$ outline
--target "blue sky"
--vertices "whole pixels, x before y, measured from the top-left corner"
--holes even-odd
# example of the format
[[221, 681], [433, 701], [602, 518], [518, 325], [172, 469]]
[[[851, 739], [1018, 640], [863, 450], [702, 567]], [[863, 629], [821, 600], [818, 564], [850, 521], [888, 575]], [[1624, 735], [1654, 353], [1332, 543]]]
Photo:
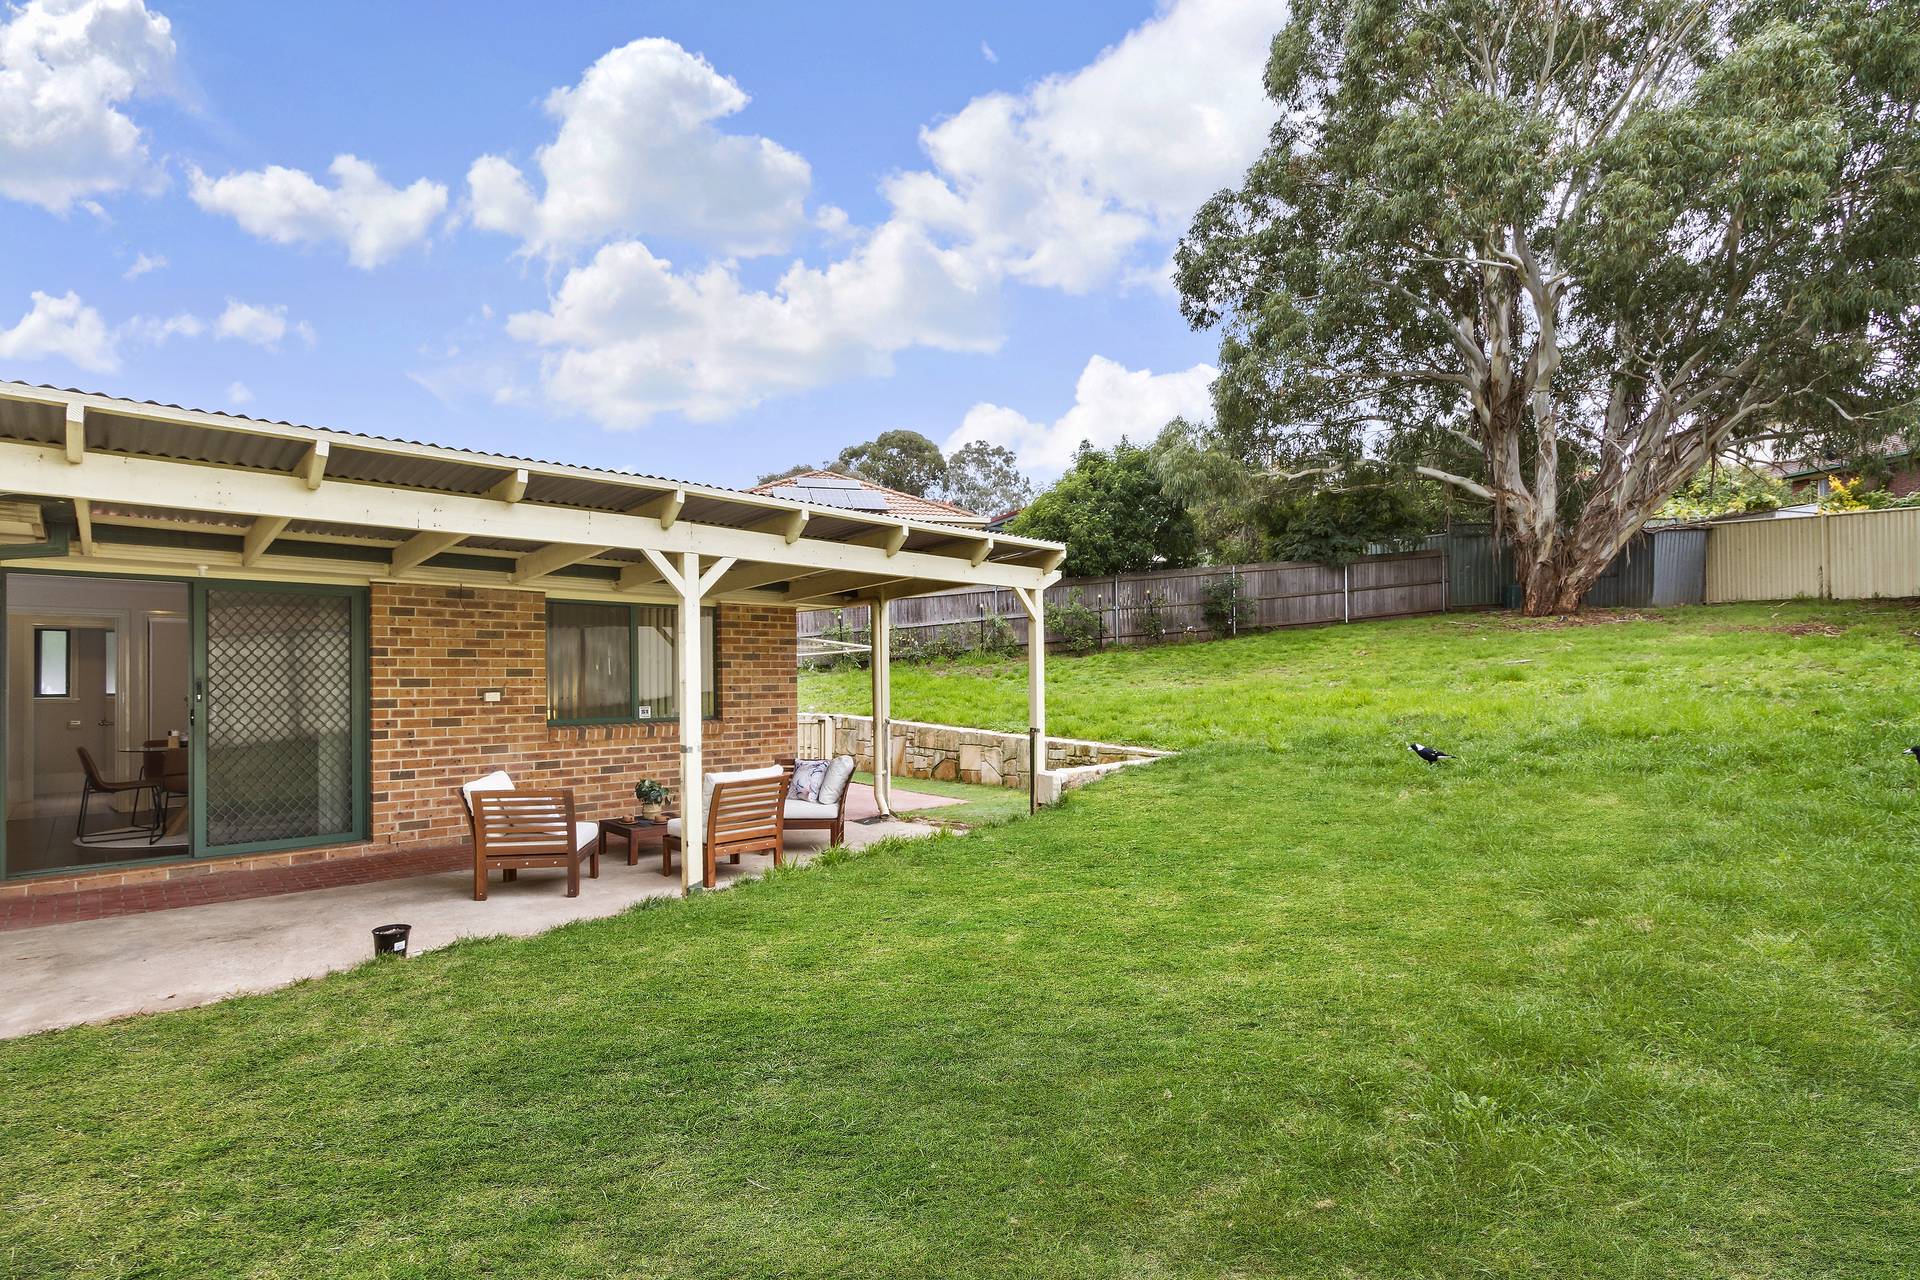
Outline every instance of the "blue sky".
[[1078, 439], [1148, 435], [1173, 412], [1204, 412], [1215, 337], [1187, 331], [1165, 282], [1168, 254], [1198, 199], [1236, 178], [1257, 152], [1272, 111], [1258, 93], [1265, 40], [1284, 15], [1271, 0], [950, 5], [677, 3], [572, 5], [215, 4], [205, 0], [38, 0], [0, 12], [0, 296], [0, 377], [733, 485], [901, 426], [950, 446], [974, 437], [1009, 444], [1037, 477], [1055, 474]]

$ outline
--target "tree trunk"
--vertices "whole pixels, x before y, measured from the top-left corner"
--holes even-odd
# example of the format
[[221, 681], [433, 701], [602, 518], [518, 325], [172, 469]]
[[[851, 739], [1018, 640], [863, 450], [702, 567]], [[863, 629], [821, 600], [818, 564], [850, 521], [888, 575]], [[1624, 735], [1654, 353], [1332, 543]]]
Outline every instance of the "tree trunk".
[[1515, 537], [1514, 547], [1522, 594], [1522, 614], [1532, 617], [1560, 615], [1577, 612], [1586, 594], [1645, 520], [1643, 516], [1598, 503], [1588, 506], [1571, 532], [1551, 539]]

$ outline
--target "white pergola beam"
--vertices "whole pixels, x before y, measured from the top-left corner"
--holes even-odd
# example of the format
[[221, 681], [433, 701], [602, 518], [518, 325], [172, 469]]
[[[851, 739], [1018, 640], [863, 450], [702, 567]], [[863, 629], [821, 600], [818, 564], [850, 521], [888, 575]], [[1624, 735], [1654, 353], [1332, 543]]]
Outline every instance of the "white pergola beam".
[[663, 576], [657, 568], [649, 563], [625, 566], [621, 571], [617, 584], [617, 590], [628, 591], [663, 581]]
[[309, 490], [317, 490], [323, 482], [330, 454], [330, 443], [323, 440], [314, 442], [308, 449], [297, 468], [297, 472]]
[[510, 504], [517, 504], [523, 499], [529, 482], [529, 472], [522, 467], [506, 474], [489, 489], [486, 496], [494, 501]]
[[388, 571], [395, 576], [402, 575], [418, 567], [435, 556], [452, 548], [463, 540], [463, 535], [433, 532], [415, 534], [393, 550]]
[[889, 558], [898, 554], [903, 547], [911, 531], [909, 527], [903, 524], [895, 526], [865, 531], [853, 535], [846, 540], [855, 544], [882, 549]]
[[628, 510], [631, 515], [656, 518], [662, 531], [670, 530], [677, 521], [686, 501], [686, 490], [676, 489], [644, 500]]
[[518, 557], [510, 578], [517, 584], [544, 577], [558, 570], [599, 555], [608, 550], [608, 546], [555, 544]]
[[795, 599], [810, 599], [868, 591], [884, 587], [890, 587], [912, 580], [903, 576], [864, 572], [824, 574], [799, 585], [794, 594]]
[[821, 570], [801, 570], [789, 565], [750, 564], [733, 570], [718, 585], [716, 590], [726, 592], [750, 590], [782, 582], [798, 582], [823, 574]]
[[803, 508], [795, 511], [780, 513], [767, 519], [755, 522], [749, 527], [757, 531], [780, 533], [790, 546], [800, 538], [813, 513]]
[[274, 516], [255, 517], [244, 536], [241, 564], [249, 568], [257, 563], [276, 539], [291, 522], [289, 518]]
[[86, 454], [85, 405], [69, 402], [66, 407], [64, 441], [65, 458], [69, 464], [78, 465], [84, 461]]
[[78, 499], [73, 502], [73, 506], [82, 556], [92, 556], [95, 552], [95, 534], [91, 503], [84, 499]]
[[390, 488], [367, 484], [332, 484], [310, 491], [297, 477], [126, 455], [92, 455], [84, 467], [68, 467], [59, 453], [40, 446], [0, 440], [0, 470], [9, 491], [32, 496], [88, 500], [105, 504], [165, 505], [176, 509], [229, 515], [241, 513], [338, 524], [593, 547], [734, 557], [737, 561], [791, 565], [801, 571], [865, 572], [881, 578], [1013, 587], [1039, 586], [1047, 575], [1040, 568], [989, 561], [969, 568], [965, 559], [906, 549], [889, 558], [884, 550], [804, 537], [790, 545], [780, 535], [679, 521], [669, 530], [648, 517], [537, 504], [508, 505], [487, 498]]

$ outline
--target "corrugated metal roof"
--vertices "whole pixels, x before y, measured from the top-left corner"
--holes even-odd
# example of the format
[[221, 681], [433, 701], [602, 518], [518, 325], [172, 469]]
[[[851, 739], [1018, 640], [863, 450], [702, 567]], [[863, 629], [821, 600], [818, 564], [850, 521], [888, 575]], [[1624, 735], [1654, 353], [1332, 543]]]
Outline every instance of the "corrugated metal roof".
[[[0, 382], [23, 393], [83, 396], [109, 403], [87, 405], [86, 431], [89, 450], [281, 473], [296, 471], [314, 442], [310, 438], [245, 431], [239, 423], [313, 433], [330, 446], [325, 475], [331, 479], [466, 495], [488, 493], [513, 467], [556, 468], [565, 474], [530, 470], [525, 501], [593, 510], [625, 511], [646, 500], [649, 491], [687, 489], [681, 518], [693, 523], [734, 528], [763, 524], [786, 499], [765, 492], [691, 483], [633, 471], [458, 449], [399, 437], [336, 430], [152, 401], [135, 401], [71, 388]], [[66, 433], [65, 401], [36, 402], [0, 395], [0, 438], [39, 444], [58, 444]], [[885, 518], [954, 524], [960, 530], [979, 520], [956, 506], [857, 481], [860, 485], [890, 496]], [[811, 505], [806, 537], [833, 540], [870, 530], [879, 512], [845, 510], [844, 516], [830, 518], [819, 505]], [[1020, 538], [1000, 541], [989, 558], [999, 560], [1052, 549], [1054, 544]], [[936, 531], [915, 530], [907, 544], [917, 549], [945, 546], [947, 540]], [[140, 414], [141, 407], [208, 416], [217, 421], [201, 423]], [[418, 454], [376, 446], [399, 446], [431, 452]]]

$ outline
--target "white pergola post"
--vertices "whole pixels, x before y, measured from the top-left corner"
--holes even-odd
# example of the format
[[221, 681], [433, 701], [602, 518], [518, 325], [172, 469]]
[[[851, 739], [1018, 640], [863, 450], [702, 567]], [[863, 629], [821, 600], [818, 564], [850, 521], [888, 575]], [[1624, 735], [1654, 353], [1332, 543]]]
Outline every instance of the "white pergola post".
[[1014, 592], [1028, 619], [1029, 713], [1031, 756], [1030, 762], [1030, 795], [1033, 799], [1033, 807], [1037, 807], [1039, 792], [1039, 774], [1044, 768], [1047, 756], [1045, 685], [1046, 627], [1044, 611], [1044, 589], [1016, 588]]
[[707, 658], [702, 646], [701, 607], [705, 595], [735, 561], [728, 557], [712, 562], [703, 574], [698, 552], [680, 552], [675, 563], [659, 553], [647, 549], [645, 554], [677, 597], [676, 658], [680, 740], [680, 815], [682, 831], [682, 889], [688, 893], [703, 880], [705, 838], [702, 691], [702, 677]]
[[683, 889], [689, 893], [701, 881], [704, 868], [704, 839], [706, 818], [704, 812], [701, 695], [701, 639], [698, 554], [684, 551], [679, 558], [681, 579], [678, 595], [677, 647], [678, 689], [681, 752], [682, 874]]
[[891, 721], [890, 658], [891, 629], [889, 605], [884, 594], [878, 594], [870, 601], [870, 669], [872, 693], [873, 771], [876, 806], [882, 815], [891, 815]]

